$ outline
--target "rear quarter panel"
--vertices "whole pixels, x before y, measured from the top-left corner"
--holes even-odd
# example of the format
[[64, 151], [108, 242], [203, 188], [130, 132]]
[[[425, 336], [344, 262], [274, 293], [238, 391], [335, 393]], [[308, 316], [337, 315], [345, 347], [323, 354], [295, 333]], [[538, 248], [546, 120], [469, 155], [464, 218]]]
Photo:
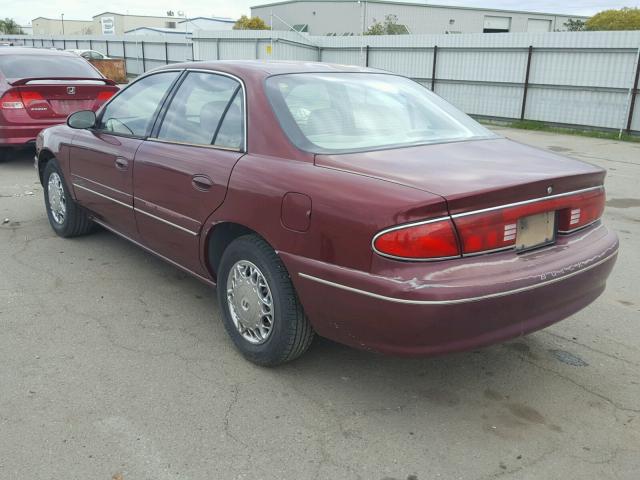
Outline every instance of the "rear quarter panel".
[[[419, 190], [368, 177], [315, 166], [309, 162], [257, 155], [247, 155], [239, 160], [232, 173], [226, 198], [221, 207], [212, 214], [205, 224], [201, 251], [206, 252], [207, 240], [213, 228], [221, 222], [239, 223], [259, 233], [277, 250], [345, 267], [366, 271], [370, 269], [372, 256], [371, 241], [374, 234], [386, 227], [421, 219], [447, 215], [446, 204], [441, 197]], [[310, 226], [306, 232], [292, 231], [281, 222], [282, 197], [288, 192], [303, 193], [311, 198]]]

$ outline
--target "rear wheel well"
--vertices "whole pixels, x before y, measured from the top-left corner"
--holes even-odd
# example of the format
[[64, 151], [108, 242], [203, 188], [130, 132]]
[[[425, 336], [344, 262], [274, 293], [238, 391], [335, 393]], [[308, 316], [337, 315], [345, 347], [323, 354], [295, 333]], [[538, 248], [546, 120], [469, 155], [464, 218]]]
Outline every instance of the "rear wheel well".
[[252, 234], [259, 235], [258, 233], [243, 225], [231, 222], [224, 222], [215, 226], [209, 237], [207, 249], [207, 263], [212, 274], [215, 280], [222, 255], [227, 246], [236, 239], [242, 236]]
[[38, 160], [38, 170], [40, 182], [42, 185], [43, 183], [44, 172], [47, 164], [50, 160], [55, 158], [54, 154], [48, 150], [42, 150], [39, 155]]

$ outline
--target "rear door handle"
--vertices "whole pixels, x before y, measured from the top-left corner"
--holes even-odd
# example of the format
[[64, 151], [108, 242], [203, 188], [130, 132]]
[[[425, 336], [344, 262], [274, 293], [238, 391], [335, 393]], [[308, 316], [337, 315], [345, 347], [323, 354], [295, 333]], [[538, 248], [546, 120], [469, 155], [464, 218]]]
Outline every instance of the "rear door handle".
[[129, 164], [128, 160], [122, 157], [117, 157], [115, 161], [115, 165], [117, 169], [122, 170], [127, 170]]
[[210, 189], [214, 184], [210, 177], [203, 175], [194, 175], [192, 178], [192, 186], [196, 189], [202, 191], [206, 191]]

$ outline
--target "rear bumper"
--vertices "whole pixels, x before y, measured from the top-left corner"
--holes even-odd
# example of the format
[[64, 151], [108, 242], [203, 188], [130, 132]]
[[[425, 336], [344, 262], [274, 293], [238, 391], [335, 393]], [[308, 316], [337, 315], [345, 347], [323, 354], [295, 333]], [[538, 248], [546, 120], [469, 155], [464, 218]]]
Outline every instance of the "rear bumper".
[[64, 119], [54, 122], [24, 125], [0, 125], [0, 146], [9, 146], [16, 147], [35, 142], [37, 135], [44, 129], [56, 125], [65, 123]]
[[535, 331], [568, 317], [594, 301], [604, 290], [607, 279], [617, 258], [618, 242], [616, 235], [601, 224], [570, 236], [561, 237], [554, 246], [520, 255], [510, 252], [420, 265], [389, 261], [389, 266], [376, 276], [281, 253], [283, 260], [288, 267], [305, 310], [318, 334], [355, 347], [391, 354], [415, 356], [432, 355], [467, 350], [503, 341]]

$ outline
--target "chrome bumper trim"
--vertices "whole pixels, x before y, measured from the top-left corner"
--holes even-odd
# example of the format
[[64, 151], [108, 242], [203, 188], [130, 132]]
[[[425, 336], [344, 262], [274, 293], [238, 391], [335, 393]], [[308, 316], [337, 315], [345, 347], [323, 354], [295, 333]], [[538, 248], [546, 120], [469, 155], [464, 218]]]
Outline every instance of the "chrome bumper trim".
[[343, 290], [377, 299], [394, 303], [413, 305], [449, 305], [469, 303], [489, 299], [502, 297], [536, 289], [545, 286], [557, 283], [588, 271], [606, 262], [618, 254], [618, 247], [616, 250], [602, 259], [586, 267], [558, 278], [554, 278], [528, 286], [501, 292], [494, 293], [480, 296], [448, 300], [413, 300], [390, 297], [333, 282], [300, 272], [298, 275], [303, 278], [322, 284], [334, 287]]

